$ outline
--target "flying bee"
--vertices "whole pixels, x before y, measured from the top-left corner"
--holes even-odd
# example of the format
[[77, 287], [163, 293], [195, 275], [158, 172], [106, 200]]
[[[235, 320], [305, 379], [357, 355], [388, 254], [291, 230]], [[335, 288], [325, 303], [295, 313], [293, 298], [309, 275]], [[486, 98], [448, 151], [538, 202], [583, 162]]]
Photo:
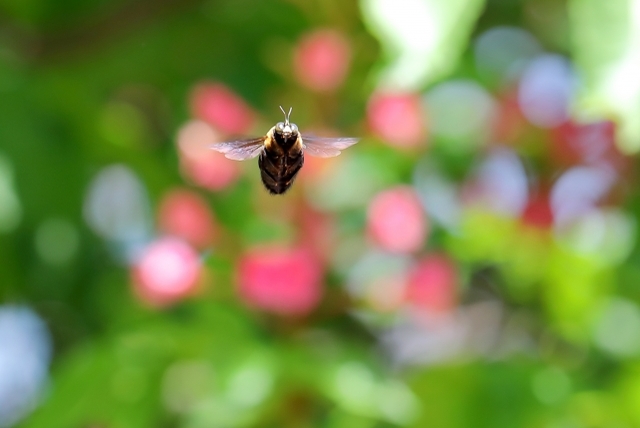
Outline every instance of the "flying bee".
[[309, 136], [302, 137], [296, 124], [290, 122], [291, 107], [288, 114], [280, 107], [285, 117], [285, 122], [279, 122], [268, 131], [266, 135], [258, 138], [245, 139], [214, 144], [211, 148], [225, 155], [229, 159], [242, 161], [259, 156], [258, 162], [262, 181], [267, 190], [273, 194], [283, 194], [292, 184], [297, 174], [303, 165], [305, 154], [318, 157], [326, 158], [338, 156], [345, 149], [357, 143], [358, 138], [332, 138]]

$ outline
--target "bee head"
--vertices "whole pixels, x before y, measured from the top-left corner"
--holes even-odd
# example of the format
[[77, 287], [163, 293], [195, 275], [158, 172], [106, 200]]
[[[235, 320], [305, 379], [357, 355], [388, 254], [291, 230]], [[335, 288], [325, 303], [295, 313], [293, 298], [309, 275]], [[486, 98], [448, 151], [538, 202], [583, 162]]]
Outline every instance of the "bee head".
[[275, 132], [282, 135], [286, 138], [295, 137], [298, 135], [298, 128], [296, 124], [290, 122], [289, 118], [292, 110], [292, 107], [287, 114], [281, 106], [280, 107], [285, 116], [285, 121], [276, 123]]

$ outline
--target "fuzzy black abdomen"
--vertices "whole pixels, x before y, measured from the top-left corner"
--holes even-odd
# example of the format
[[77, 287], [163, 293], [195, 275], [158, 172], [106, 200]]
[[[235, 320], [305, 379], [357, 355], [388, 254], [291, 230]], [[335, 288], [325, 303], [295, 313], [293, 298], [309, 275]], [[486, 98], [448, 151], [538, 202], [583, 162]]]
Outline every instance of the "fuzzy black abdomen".
[[280, 154], [265, 149], [259, 156], [259, 166], [263, 183], [269, 192], [273, 194], [283, 194], [292, 184], [297, 174], [303, 165], [304, 159], [302, 152], [295, 154], [288, 153], [286, 154]]

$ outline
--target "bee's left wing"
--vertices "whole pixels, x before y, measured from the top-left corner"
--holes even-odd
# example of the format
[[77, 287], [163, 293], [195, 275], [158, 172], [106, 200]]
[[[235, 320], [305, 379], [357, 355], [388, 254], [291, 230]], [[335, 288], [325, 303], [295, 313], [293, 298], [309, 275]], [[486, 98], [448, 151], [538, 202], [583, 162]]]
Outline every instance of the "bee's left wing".
[[357, 143], [360, 139], [356, 138], [345, 137], [337, 138], [325, 137], [307, 136], [302, 137], [304, 152], [313, 156], [326, 158], [338, 156], [341, 152], [343, 150]]
[[224, 154], [228, 159], [237, 160], [245, 160], [253, 158], [259, 155], [264, 146], [264, 142], [267, 137], [260, 137], [258, 138], [247, 139], [225, 142], [217, 143], [210, 146], [210, 148]]

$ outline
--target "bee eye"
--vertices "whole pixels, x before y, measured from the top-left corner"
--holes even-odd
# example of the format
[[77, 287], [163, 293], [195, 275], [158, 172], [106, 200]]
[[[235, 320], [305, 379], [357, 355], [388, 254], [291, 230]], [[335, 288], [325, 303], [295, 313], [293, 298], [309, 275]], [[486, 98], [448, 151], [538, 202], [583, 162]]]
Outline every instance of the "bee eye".
[[283, 130], [284, 126], [284, 123], [282, 122], [278, 122], [276, 126], [276, 129], [281, 130]]
[[298, 132], [298, 128], [297, 125], [293, 124], [291, 124], [292, 129], [294, 133], [297, 133]]

